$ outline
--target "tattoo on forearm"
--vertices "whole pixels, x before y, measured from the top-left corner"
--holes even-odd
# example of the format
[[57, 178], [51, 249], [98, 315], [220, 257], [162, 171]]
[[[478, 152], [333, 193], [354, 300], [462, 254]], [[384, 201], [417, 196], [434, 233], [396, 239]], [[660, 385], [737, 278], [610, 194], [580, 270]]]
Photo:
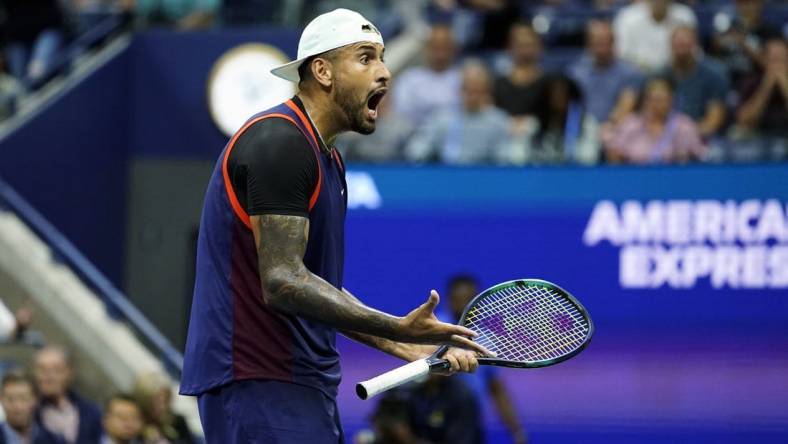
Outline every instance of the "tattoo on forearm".
[[353, 297], [339, 290], [306, 269], [303, 259], [307, 244], [309, 224], [308, 219], [296, 216], [264, 215], [259, 217], [258, 255], [259, 271], [266, 303], [277, 310], [322, 321], [339, 329], [355, 331], [393, 339], [399, 339], [399, 331], [397, 318], [367, 307]]

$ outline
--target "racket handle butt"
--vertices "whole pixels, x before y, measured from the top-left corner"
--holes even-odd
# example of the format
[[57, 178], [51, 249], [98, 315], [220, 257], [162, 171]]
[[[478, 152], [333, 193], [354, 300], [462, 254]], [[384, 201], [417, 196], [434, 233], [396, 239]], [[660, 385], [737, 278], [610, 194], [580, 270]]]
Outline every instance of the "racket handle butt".
[[426, 359], [420, 359], [366, 381], [361, 382], [356, 385], [356, 393], [360, 399], [365, 400], [379, 393], [404, 384], [420, 377], [427, 375], [430, 371], [430, 365]]

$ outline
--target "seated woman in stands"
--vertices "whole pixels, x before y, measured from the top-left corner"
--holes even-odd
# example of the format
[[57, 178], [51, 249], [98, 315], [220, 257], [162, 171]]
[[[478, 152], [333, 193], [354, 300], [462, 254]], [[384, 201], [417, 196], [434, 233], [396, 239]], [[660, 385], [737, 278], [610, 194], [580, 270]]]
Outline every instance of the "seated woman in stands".
[[133, 392], [134, 396], [142, 410], [144, 421], [143, 436], [146, 444], [194, 444], [194, 440], [183, 417], [174, 413], [171, 407], [172, 395], [172, 389], [167, 378], [157, 373], [147, 373], [140, 376], [136, 381]]
[[701, 159], [706, 151], [706, 147], [694, 122], [687, 116], [673, 110], [673, 86], [668, 79], [657, 77], [648, 81], [644, 88], [639, 112], [629, 117], [611, 129], [603, 131], [603, 138], [605, 154], [609, 163], [628, 163], [643, 164], [666, 163], [681, 163]]

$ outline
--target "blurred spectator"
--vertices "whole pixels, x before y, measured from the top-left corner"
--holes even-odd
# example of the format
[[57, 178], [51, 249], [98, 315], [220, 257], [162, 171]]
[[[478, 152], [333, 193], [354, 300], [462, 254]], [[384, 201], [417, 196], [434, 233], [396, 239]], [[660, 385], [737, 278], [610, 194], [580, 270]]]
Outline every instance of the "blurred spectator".
[[220, 10], [220, 16], [221, 24], [226, 27], [257, 26], [264, 24], [271, 24], [276, 23], [280, 25], [292, 26], [294, 21], [297, 22], [301, 20], [299, 14], [291, 14], [293, 2], [271, 2], [267, 0], [222, 0]]
[[5, 0], [2, 5], [5, 11], [4, 23], [2, 27], [6, 44], [5, 54], [9, 72], [25, 86], [40, 80], [52, 69], [65, 39], [64, 22], [63, 16], [58, 0]]
[[615, 124], [634, 111], [637, 99], [637, 94], [643, 81], [642, 77], [636, 69], [626, 62], [617, 59], [614, 49], [614, 34], [610, 22], [599, 20], [593, 20], [588, 23], [586, 34], [586, 52], [579, 61], [570, 67], [569, 74], [579, 85], [582, 91], [585, 110], [593, 116], [599, 124], [609, 122]]
[[696, 19], [692, 10], [685, 5], [669, 0], [641, 0], [621, 9], [614, 19], [615, 40], [617, 52], [620, 58], [633, 64], [647, 72], [655, 72], [668, 64], [670, 57], [670, 36], [675, 28], [682, 25], [695, 27]]
[[779, 36], [779, 30], [773, 29], [763, 22], [763, 0], [735, 0], [735, 15], [726, 23], [718, 28], [718, 32], [712, 37], [712, 53], [719, 58], [728, 69], [734, 84], [738, 83], [742, 76], [752, 73], [762, 66], [761, 53], [765, 41], [770, 38]]
[[521, 18], [521, 1], [514, 0], [430, 0], [428, 8], [428, 15], [430, 20], [434, 22], [452, 23], [455, 35], [462, 47], [474, 49], [501, 49], [507, 44], [509, 28]]
[[728, 88], [727, 79], [720, 74], [720, 69], [707, 60], [699, 56], [700, 50], [695, 29], [679, 25], [674, 31], [671, 37], [672, 63], [665, 71], [664, 75], [668, 77], [675, 86], [676, 109], [692, 118], [696, 123], [702, 136], [709, 137], [717, 133], [725, 122], [725, 99]]
[[372, 436], [357, 436], [353, 444], [431, 444], [415, 435], [411, 422], [410, 407], [407, 396], [407, 390], [397, 389], [384, 393], [373, 412], [371, 420], [373, 428]]
[[[511, 434], [512, 442], [516, 444], [522, 444], [527, 442], [526, 433], [518, 418], [518, 414], [496, 367], [481, 365], [477, 370], [475, 374], [463, 373], [454, 374], [451, 378], [459, 378], [471, 389], [481, 406], [487, 405], [483, 400], [488, 397], [494, 402], [497, 412]], [[441, 320], [454, 323], [458, 322], [466, 305], [479, 293], [479, 286], [477, 280], [469, 275], [455, 275], [448, 283], [448, 302], [449, 313], [443, 312], [439, 314]]]
[[33, 310], [28, 306], [24, 306], [17, 310], [15, 314], [11, 312], [0, 298], [0, 343], [9, 341], [17, 338], [28, 328], [32, 321]]
[[736, 119], [738, 125], [745, 129], [767, 135], [788, 137], [788, 47], [784, 39], [772, 39], [766, 43], [764, 52], [765, 56], [765, 68], [763, 73], [753, 75], [742, 82], [739, 95], [740, 105], [737, 111]]
[[539, 107], [538, 122], [535, 133], [526, 139], [525, 156], [526, 163], [558, 163], [569, 162], [589, 165], [597, 162], [599, 158], [599, 126], [595, 118], [584, 110], [582, 103], [582, 95], [576, 83], [564, 75], [555, 75], [548, 78], [544, 103]]
[[134, 11], [141, 26], [175, 26], [182, 30], [193, 30], [212, 26], [217, 15], [221, 4], [221, 0], [131, 0], [135, 6]]
[[394, 111], [399, 115], [409, 119], [416, 126], [435, 113], [443, 110], [456, 108], [460, 100], [460, 90], [461, 76], [459, 70], [454, 66], [456, 49], [451, 29], [448, 25], [435, 25], [432, 29], [426, 45], [426, 65], [408, 68], [399, 75], [392, 95]]
[[336, 145], [342, 152], [345, 159], [349, 161], [380, 163], [402, 161], [404, 157], [404, 147], [408, 139], [413, 133], [413, 126], [411, 122], [391, 109], [389, 97], [383, 99], [378, 108], [377, 126], [375, 132], [366, 136], [353, 132], [348, 132], [339, 136]]
[[0, 121], [10, 117], [15, 112], [17, 100], [23, 95], [24, 91], [20, 82], [6, 71], [5, 54], [5, 49], [0, 49]]
[[546, 79], [539, 62], [542, 50], [542, 44], [539, 36], [529, 25], [519, 22], [511, 28], [509, 36], [509, 53], [512, 63], [512, 67], [506, 76], [500, 76], [495, 79], [493, 96], [496, 106], [504, 110], [515, 118], [515, 122], [521, 124], [525, 116], [537, 114], [539, 102], [543, 95]]
[[172, 397], [172, 389], [168, 379], [157, 373], [146, 373], [137, 379], [134, 386], [133, 395], [142, 412], [144, 424], [142, 434], [147, 444], [194, 444], [194, 440], [188, 428], [185, 418], [173, 412], [171, 407]]
[[[282, 11], [280, 23], [301, 26], [307, 21], [321, 14], [326, 13], [338, 8], [350, 9], [359, 13], [375, 25], [385, 38], [389, 38], [401, 27], [407, 27], [407, 24], [402, 22], [408, 19], [406, 9], [413, 7], [411, 19], [421, 19], [421, 9], [413, 5], [402, 6], [400, 0], [311, 0], [303, 2], [303, 8], [300, 1], [296, 2], [290, 1], [280, 2]], [[295, 23], [288, 18], [299, 16], [300, 20]], [[273, 6], [270, 1], [264, 5], [269, 9]], [[314, 3], [314, 7], [310, 7], [310, 3]], [[300, 10], [300, 14], [295, 13]]]
[[106, 404], [103, 422], [105, 434], [101, 439], [101, 444], [144, 444], [140, 437], [143, 425], [142, 413], [134, 398], [126, 394], [116, 394], [110, 397]]
[[65, 348], [58, 346], [47, 346], [37, 353], [34, 360], [34, 374], [39, 391], [41, 399], [37, 415], [44, 427], [63, 438], [66, 443], [91, 444], [98, 444], [102, 434], [100, 409], [96, 406], [69, 389], [73, 379], [73, 367], [69, 352]]
[[488, 49], [500, 49], [506, 46], [508, 42], [509, 29], [521, 18], [520, 3], [518, 0], [465, 0], [464, 5], [476, 13], [479, 18], [479, 28], [481, 31], [480, 38], [476, 45], [477, 48]]
[[739, 90], [739, 103], [736, 114], [736, 127], [732, 133], [733, 139], [746, 141], [746, 146], [739, 142], [735, 152], [731, 153], [737, 160], [741, 160], [747, 148], [755, 152], [749, 154], [750, 160], [781, 159], [787, 155], [788, 143], [788, 45], [784, 39], [771, 39], [765, 43], [765, 68], [763, 73], [752, 74], [741, 80]]
[[428, 376], [427, 380], [423, 383], [410, 386], [409, 406], [411, 426], [415, 435], [419, 438], [432, 443], [471, 444], [481, 444], [483, 440], [483, 431], [481, 425], [481, 417], [477, 400], [475, 395], [469, 387], [459, 378], [441, 376], [432, 374]]
[[0, 388], [0, 402], [5, 413], [5, 422], [0, 425], [0, 444], [62, 444], [61, 439], [43, 428], [35, 419], [34, 412], [36, 405], [36, 397], [33, 383], [26, 375], [13, 371], [7, 373], [3, 376]]
[[635, 163], [639, 164], [656, 163], [677, 163], [701, 158], [706, 150], [696, 126], [689, 117], [679, 112], [672, 111], [673, 99], [673, 86], [668, 78], [653, 78], [647, 82], [644, 90], [639, 114], [628, 117], [614, 128], [604, 130], [603, 136], [608, 161], [612, 163]]
[[484, 440], [478, 401], [469, 387], [459, 378], [442, 376], [432, 374], [425, 381], [413, 383], [390, 391], [383, 395], [371, 419], [374, 431], [371, 436], [367, 432], [355, 436], [354, 444], [482, 444]]
[[410, 141], [406, 148], [406, 155], [409, 160], [420, 162], [438, 160], [447, 164], [507, 163], [510, 159], [512, 146], [508, 133], [508, 118], [506, 114], [492, 105], [490, 91], [491, 81], [489, 73], [483, 64], [476, 62], [468, 62], [462, 70], [462, 82], [463, 104], [461, 109], [444, 111], [429, 117], [421, 128]]
[[110, 16], [117, 15], [130, 15], [134, 7], [135, 0], [61, 0], [62, 3], [67, 5], [66, 10], [68, 20], [73, 31], [78, 35], [83, 34], [98, 24], [103, 20]]

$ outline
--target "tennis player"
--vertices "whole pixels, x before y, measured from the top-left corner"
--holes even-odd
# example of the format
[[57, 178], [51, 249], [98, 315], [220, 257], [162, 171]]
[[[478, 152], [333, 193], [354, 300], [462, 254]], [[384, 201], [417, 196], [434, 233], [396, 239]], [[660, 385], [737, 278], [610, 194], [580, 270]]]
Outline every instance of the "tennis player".
[[338, 9], [318, 17], [306, 26], [300, 39], [297, 60], [272, 70], [275, 75], [299, 83], [299, 93], [288, 101], [252, 117], [231, 139], [219, 158], [206, 192], [199, 237], [195, 288], [180, 393], [198, 396], [200, 416], [208, 444], [257, 443], [316, 444], [345, 442], [335, 402], [340, 376], [339, 358], [335, 345], [336, 331], [408, 361], [428, 356], [438, 343], [453, 345], [448, 357], [452, 371], [473, 371], [477, 366], [476, 353], [487, 354], [487, 350], [470, 340], [474, 333], [463, 327], [439, 322], [433, 312], [440, 299], [434, 290], [425, 303], [401, 318], [369, 308], [342, 287], [344, 254], [344, 223], [347, 200], [344, 165], [332, 141], [344, 130], [368, 134], [374, 132], [378, 106], [389, 86], [390, 74], [383, 61], [383, 40], [375, 26], [356, 12]]

